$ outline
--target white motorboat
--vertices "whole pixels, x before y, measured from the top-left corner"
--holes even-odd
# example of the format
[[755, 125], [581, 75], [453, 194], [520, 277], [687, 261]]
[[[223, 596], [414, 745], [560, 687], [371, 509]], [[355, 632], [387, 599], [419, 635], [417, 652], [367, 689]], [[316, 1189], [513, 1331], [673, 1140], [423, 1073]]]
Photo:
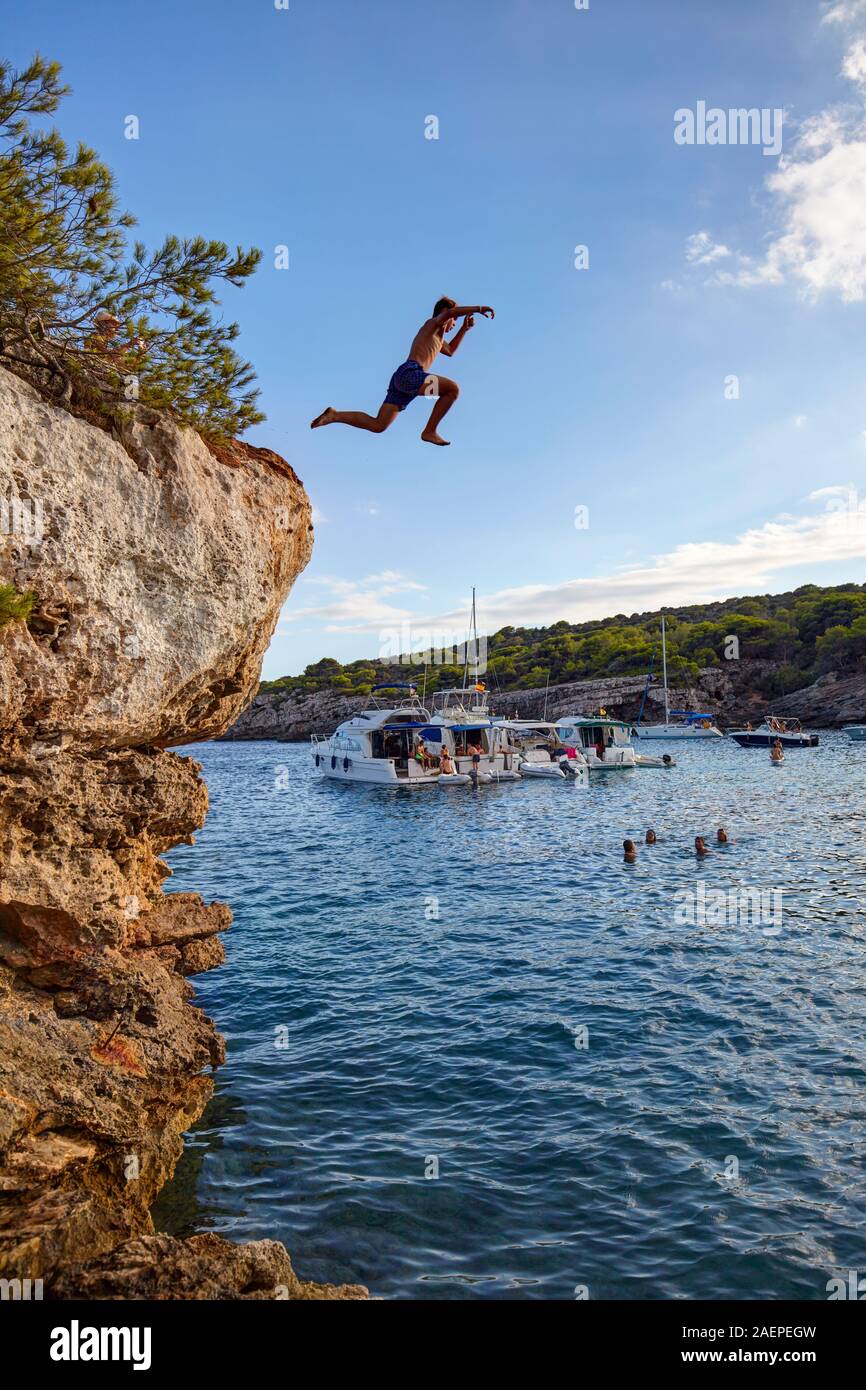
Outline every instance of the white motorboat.
[[[319, 775], [335, 780], [393, 786], [465, 786], [519, 780], [519, 754], [506, 733], [491, 719], [484, 700], [466, 705], [466, 692], [444, 692], [442, 707], [432, 713], [420, 702], [415, 685], [383, 685], [373, 687], [370, 707], [342, 723], [329, 738], [313, 736], [311, 752]], [[443, 753], [450, 755], [451, 773], [441, 771]], [[397, 691], [404, 692], [396, 705], [393, 698]]]
[[[394, 686], [374, 686], [370, 707], [340, 724], [329, 738], [312, 735], [311, 750], [317, 771], [324, 777], [346, 782], [360, 782], [394, 786], [436, 786], [440, 776], [438, 765], [416, 758], [416, 739], [422, 735], [426, 745], [430, 714], [418, 698], [414, 685]], [[388, 691], [390, 698], [376, 697], [376, 691]], [[405, 693], [394, 704], [394, 695], [398, 690]], [[431, 735], [431, 744], [437, 740]]]
[[595, 716], [565, 716], [556, 721], [554, 726], [562, 743], [568, 747], [573, 747], [579, 752], [591, 771], [620, 771], [634, 768], [638, 765], [635, 751], [631, 743], [631, 724], [608, 717], [604, 711]]
[[818, 746], [819, 736], [803, 729], [798, 719], [775, 716], [767, 716], [760, 726], [754, 730], [750, 725], [743, 729], [731, 731], [729, 736], [741, 747], [758, 747], [769, 748], [778, 741], [784, 749], [801, 747]]
[[844, 726], [843, 730], [852, 741], [866, 741], [866, 724], [859, 724], [855, 725]]
[[713, 714], [690, 711], [670, 710], [668, 689], [665, 618], [663, 614], [661, 624], [665, 720], [661, 724], [642, 724], [642, 715], [652, 675], [648, 676], [640, 713], [634, 728], [634, 736], [641, 740], [662, 739], [700, 739], [725, 737], [717, 727]]

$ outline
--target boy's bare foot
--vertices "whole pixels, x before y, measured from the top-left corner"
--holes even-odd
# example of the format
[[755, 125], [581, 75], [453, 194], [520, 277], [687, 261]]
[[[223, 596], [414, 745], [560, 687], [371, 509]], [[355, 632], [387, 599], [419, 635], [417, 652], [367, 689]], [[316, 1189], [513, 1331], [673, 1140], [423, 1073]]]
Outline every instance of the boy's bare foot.
[[310, 428], [313, 429], [332, 423], [334, 412], [333, 407], [329, 407], [311, 422]]
[[437, 431], [429, 431], [425, 430], [422, 434], [421, 438], [425, 442], [441, 446], [450, 446], [450, 441], [447, 441], [440, 437]]

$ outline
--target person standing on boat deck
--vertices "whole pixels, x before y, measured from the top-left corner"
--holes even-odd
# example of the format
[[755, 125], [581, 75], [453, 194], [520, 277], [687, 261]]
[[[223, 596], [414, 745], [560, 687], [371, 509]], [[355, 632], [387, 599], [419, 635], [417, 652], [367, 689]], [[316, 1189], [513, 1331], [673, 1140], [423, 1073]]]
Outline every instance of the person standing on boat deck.
[[[377, 433], [386, 431], [400, 413], [419, 395], [439, 397], [421, 437], [423, 441], [442, 446], [450, 445], [437, 432], [442, 419], [458, 398], [460, 389], [456, 382], [446, 377], [432, 374], [430, 368], [438, 355], [453, 356], [466, 334], [474, 325], [474, 314], [494, 319], [494, 310], [488, 306], [460, 306], [451, 298], [443, 297], [436, 302], [432, 317], [423, 324], [413, 340], [409, 358], [393, 373], [385, 399], [376, 416], [356, 411], [337, 411], [330, 406], [310, 423], [313, 430], [336, 422]], [[458, 318], [463, 318], [463, 324], [449, 343], [444, 338], [454, 327]]]

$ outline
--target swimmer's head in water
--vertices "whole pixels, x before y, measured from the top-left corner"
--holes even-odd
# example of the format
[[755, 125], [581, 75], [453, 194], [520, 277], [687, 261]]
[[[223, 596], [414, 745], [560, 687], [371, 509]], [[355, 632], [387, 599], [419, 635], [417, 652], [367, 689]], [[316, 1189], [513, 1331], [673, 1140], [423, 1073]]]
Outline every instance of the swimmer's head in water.
[[646, 844], [655, 844], [657, 839], [656, 834], [654, 830], [650, 828], [646, 833]]
[[703, 837], [697, 836], [695, 839], [695, 851], [699, 854], [707, 853], [708, 851]]
[[719, 843], [728, 843], [728, 838], [725, 828], [720, 827], [717, 832], [717, 839]]
[[636, 848], [634, 842], [630, 839], [625, 839], [623, 842], [624, 857], [628, 860], [636, 858]]

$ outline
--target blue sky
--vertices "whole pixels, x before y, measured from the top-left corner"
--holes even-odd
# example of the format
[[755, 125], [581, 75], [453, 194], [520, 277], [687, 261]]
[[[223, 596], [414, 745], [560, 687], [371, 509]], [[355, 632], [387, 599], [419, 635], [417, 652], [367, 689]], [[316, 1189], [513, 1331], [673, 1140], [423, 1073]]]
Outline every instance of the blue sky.
[[[282, 11], [269, 0], [151, 0], [147, 3], [6, 3], [4, 56], [21, 65], [35, 49], [61, 61], [74, 92], [57, 116], [66, 137], [87, 139], [112, 166], [145, 241], [198, 232], [265, 250], [263, 266], [243, 291], [226, 291], [225, 313], [241, 322], [240, 348], [256, 365], [268, 420], [248, 437], [287, 456], [307, 485], [318, 513], [314, 559], [288, 601], [264, 669], [267, 677], [299, 670], [310, 660], [375, 655], [398, 628], [417, 634], [458, 626], [474, 583], [483, 627], [574, 619], [866, 576], [866, 224], [866, 3], [862, 0], [705, 0], [591, 0], [588, 12], [568, 0], [442, 0], [435, 6], [392, 0], [294, 0]], [[453, 447], [442, 452], [420, 442], [426, 404], [416, 401], [384, 437], [307, 424], [325, 405], [375, 411], [418, 326], [442, 293], [496, 307], [495, 323], [480, 321], [446, 371], [461, 383], [462, 397], [442, 428]], [[681, 146], [673, 140], [676, 110], [715, 105], [786, 110], [782, 158], [751, 145]], [[140, 139], [124, 139], [126, 115], [140, 117]], [[289, 246], [290, 269], [274, 268], [274, 247]], [[574, 269], [575, 246], [589, 247], [589, 269]], [[438, 117], [439, 140], [425, 140], [425, 119]], [[574, 526], [578, 506], [588, 507], [588, 527]]]

